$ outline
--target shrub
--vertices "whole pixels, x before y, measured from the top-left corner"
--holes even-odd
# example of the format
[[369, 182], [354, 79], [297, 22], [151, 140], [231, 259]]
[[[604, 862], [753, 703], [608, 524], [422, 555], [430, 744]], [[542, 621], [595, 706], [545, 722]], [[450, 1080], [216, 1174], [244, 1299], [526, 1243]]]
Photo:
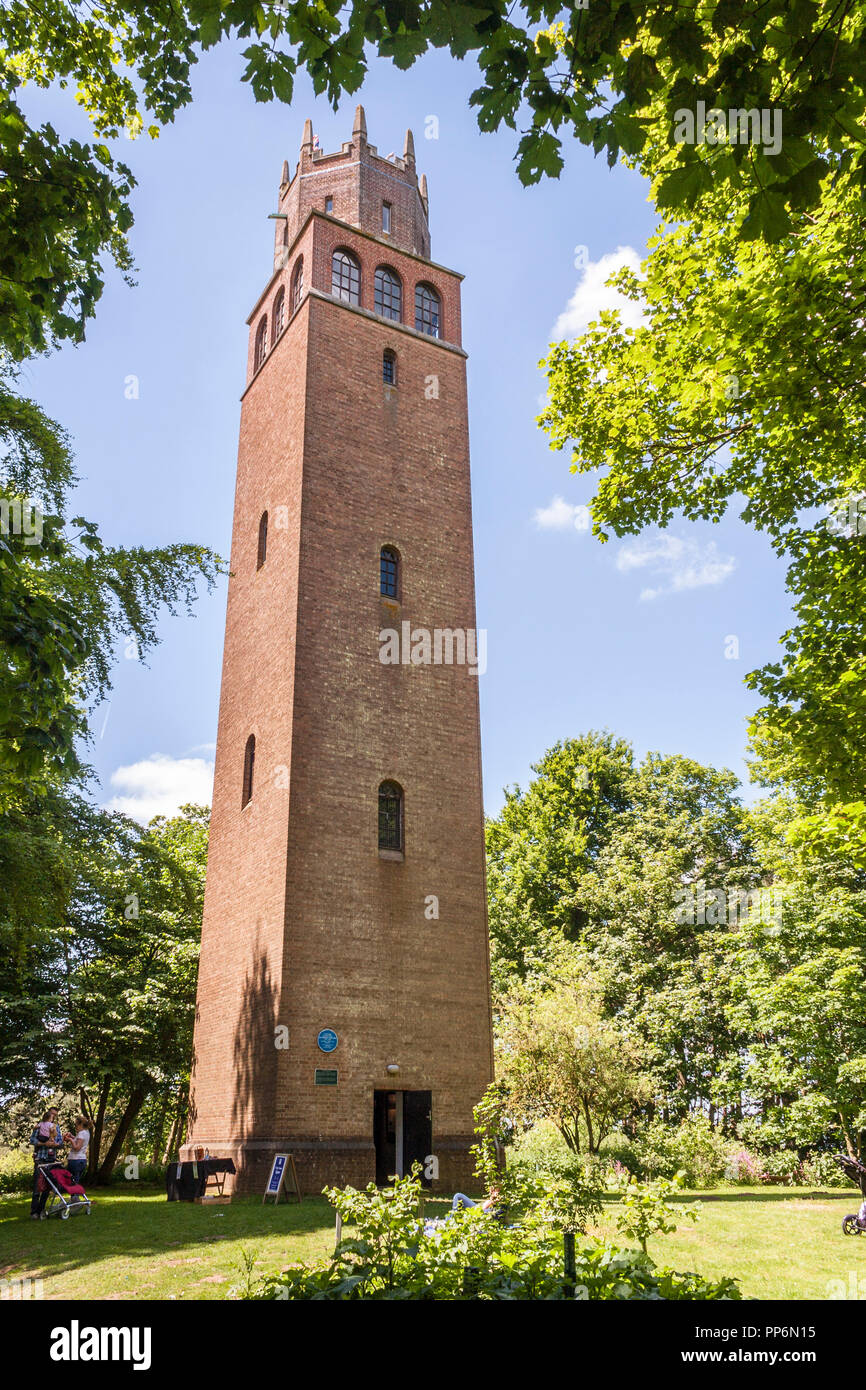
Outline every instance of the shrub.
[[802, 1165], [802, 1171], [803, 1179], [808, 1185], [818, 1187], [845, 1187], [849, 1185], [850, 1181], [831, 1153], [818, 1151], [812, 1154]]
[[668, 1200], [677, 1186], [683, 1186], [682, 1182], [675, 1182], [662, 1178], [650, 1184], [628, 1183], [622, 1198], [622, 1209], [617, 1217], [617, 1228], [629, 1238], [638, 1241], [644, 1254], [647, 1254], [647, 1241], [655, 1233], [673, 1233], [677, 1228], [677, 1219], [685, 1218], [694, 1221], [698, 1219], [700, 1207], [697, 1203], [688, 1206], [673, 1203]]
[[545, 1201], [550, 1218], [560, 1231], [583, 1232], [601, 1212], [606, 1182], [606, 1165], [601, 1158], [577, 1154], [568, 1147], [558, 1130], [547, 1121], [543, 1121], [519, 1137], [512, 1151], [510, 1169], [528, 1184], [540, 1184], [546, 1194]]
[[710, 1128], [704, 1114], [696, 1112], [691, 1114], [674, 1129], [657, 1119], [646, 1125], [636, 1139], [635, 1147], [644, 1175], [651, 1177], [673, 1178], [678, 1172], [683, 1172], [686, 1185], [703, 1188], [714, 1186], [724, 1178], [729, 1145], [723, 1135]]
[[[380, 1191], [372, 1184], [362, 1192], [351, 1188], [327, 1190], [329, 1200], [357, 1233], [341, 1241], [328, 1263], [313, 1268], [299, 1263], [280, 1273], [252, 1283], [247, 1274], [229, 1296], [255, 1300], [382, 1300], [403, 1301], [631, 1299], [737, 1299], [741, 1296], [734, 1280], [706, 1280], [697, 1275], [657, 1268], [643, 1251], [619, 1250], [603, 1241], [585, 1241], [576, 1248], [574, 1277], [565, 1274], [562, 1233], [550, 1220], [550, 1191], [539, 1193], [531, 1184], [522, 1189], [527, 1204], [524, 1212], [508, 1209], [515, 1222], [508, 1226], [476, 1207], [459, 1211], [445, 1221], [424, 1223], [419, 1216], [420, 1181], [415, 1173]], [[520, 1193], [518, 1175], [511, 1178], [511, 1194]]]
[[160, 1186], [164, 1185], [166, 1166], [160, 1163], [155, 1164], [150, 1161], [139, 1160], [137, 1180], [126, 1177], [128, 1160], [125, 1156], [117, 1162], [112, 1171], [109, 1180], [109, 1185], [121, 1186], [128, 1183], [134, 1183], [148, 1185], [154, 1184]]
[[620, 1132], [614, 1132], [606, 1137], [600, 1146], [599, 1155], [607, 1168], [617, 1174], [618, 1178], [629, 1174], [637, 1178], [642, 1178], [646, 1175], [634, 1141]]
[[11, 1150], [0, 1155], [0, 1193], [18, 1193], [31, 1191], [33, 1183], [33, 1168], [32, 1151]]
[[801, 1162], [799, 1156], [796, 1151], [788, 1149], [781, 1149], [765, 1156], [764, 1162], [765, 1168], [762, 1182], [775, 1185], [793, 1185], [802, 1181], [803, 1173]]

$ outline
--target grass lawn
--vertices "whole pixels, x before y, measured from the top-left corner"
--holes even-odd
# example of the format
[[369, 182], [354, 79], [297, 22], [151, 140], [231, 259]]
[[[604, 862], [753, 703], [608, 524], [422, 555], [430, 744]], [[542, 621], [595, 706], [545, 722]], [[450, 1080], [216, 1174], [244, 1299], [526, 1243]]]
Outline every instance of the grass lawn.
[[[241, 1251], [256, 1252], [256, 1273], [276, 1271], [295, 1260], [317, 1261], [334, 1249], [334, 1212], [323, 1198], [305, 1198], [302, 1205], [263, 1206], [259, 1197], [236, 1199], [231, 1205], [215, 1207], [166, 1202], [163, 1191], [111, 1189], [95, 1195], [92, 1215], [35, 1223], [28, 1220], [29, 1199], [0, 1196], [0, 1278], [42, 1277], [45, 1299], [220, 1299], [240, 1278]], [[681, 1201], [702, 1200], [702, 1210], [697, 1226], [687, 1221], [673, 1234], [651, 1240], [650, 1253], [657, 1263], [710, 1276], [736, 1275], [745, 1297], [768, 1299], [826, 1299], [832, 1291], [827, 1281], [840, 1280], [848, 1287], [852, 1274], [866, 1297], [866, 1237], [844, 1237], [840, 1229], [843, 1213], [856, 1210], [860, 1200], [855, 1190], [809, 1194], [786, 1188], [735, 1189], [682, 1194]], [[596, 1233], [616, 1237], [614, 1224], [618, 1202], [611, 1196]], [[430, 1203], [430, 1215], [445, 1207]]]
[[41, 1276], [45, 1299], [220, 1299], [240, 1277], [241, 1250], [257, 1252], [256, 1273], [275, 1272], [294, 1260], [316, 1261], [334, 1248], [334, 1212], [324, 1198], [305, 1198], [302, 1204], [262, 1205], [261, 1197], [239, 1198], [224, 1207], [166, 1201], [164, 1190], [130, 1192], [114, 1189], [90, 1191], [94, 1207], [89, 1217], [82, 1212], [64, 1220], [29, 1221], [29, 1199], [0, 1196], [0, 1276], [4, 1279]]
[[[697, 1223], [685, 1219], [672, 1234], [652, 1238], [647, 1249], [657, 1264], [710, 1277], [729, 1275], [738, 1278], [743, 1297], [762, 1299], [827, 1299], [834, 1293], [830, 1280], [842, 1281], [847, 1289], [852, 1273], [855, 1287], [866, 1299], [866, 1235], [848, 1238], [840, 1230], [843, 1214], [857, 1211], [862, 1199], [856, 1189], [815, 1192], [782, 1187], [738, 1188], [683, 1193], [674, 1199], [687, 1204], [699, 1200], [702, 1208]], [[611, 1199], [595, 1232], [616, 1239], [615, 1219], [618, 1203]]]

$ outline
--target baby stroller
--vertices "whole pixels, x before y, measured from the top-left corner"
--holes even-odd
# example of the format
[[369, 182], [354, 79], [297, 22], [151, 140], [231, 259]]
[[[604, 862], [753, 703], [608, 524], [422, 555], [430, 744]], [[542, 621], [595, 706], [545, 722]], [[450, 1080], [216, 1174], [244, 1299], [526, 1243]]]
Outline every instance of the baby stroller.
[[838, 1154], [833, 1156], [847, 1176], [858, 1185], [864, 1199], [857, 1214], [848, 1214], [843, 1218], [842, 1227], [843, 1233], [847, 1235], [859, 1235], [866, 1230], [866, 1165], [846, 1155]]
[[65, 1220], [73, 1213], [84, 1211], [90, 1215], [91, 1204], [82, 1186], [74, 1181], [72, 1174], [64, 1168], [47, 1164], [39, 1164], [40, 1182], [45, 1183], [49, 1191], [49, 1195], [43, 1214], [45, 1218], [55, 1215]]

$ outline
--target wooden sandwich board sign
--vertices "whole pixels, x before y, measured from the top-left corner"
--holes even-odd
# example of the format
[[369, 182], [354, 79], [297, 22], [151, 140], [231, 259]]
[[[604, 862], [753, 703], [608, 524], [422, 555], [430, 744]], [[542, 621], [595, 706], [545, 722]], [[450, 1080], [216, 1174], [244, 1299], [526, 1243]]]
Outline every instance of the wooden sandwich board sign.
[[275, 1198], [275, 1205], [279, 1203], [282, 1194], [288, 1202], [289, 1188], [287, 1184], [291, 1182], [291, 1189], [299, 1204], [302, 1202], [294, 1158], [292, 1154], [275, 1154], [267, 1186], [263, 1198], [263, 1205], [269, 1197]]

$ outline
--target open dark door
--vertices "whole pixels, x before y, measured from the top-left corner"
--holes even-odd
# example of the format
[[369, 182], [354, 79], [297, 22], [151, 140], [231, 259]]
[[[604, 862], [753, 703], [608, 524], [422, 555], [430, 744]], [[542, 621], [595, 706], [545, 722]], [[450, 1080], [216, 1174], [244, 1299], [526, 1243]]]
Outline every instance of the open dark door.
[[[425, 1160], [432, 1154], [432, 1093], [428, 1091], [403, 1091], [403, 1174], [410, 1174], [412, 1163], [419, 1162], [423, 1171]], [[430, 1187], [431, 1183], [428, 1178], [422, 1177], [424, 1187]]]
[[376, 1182], [378, 1186], [387, 1186], [390, 1177], [397, 1173], [396, 1154], [396, 1127], [397, 1093], [392, 1091], [383, 1091], [375, 1090], [374, 1095], [374, 1138], [376, 1161]]

